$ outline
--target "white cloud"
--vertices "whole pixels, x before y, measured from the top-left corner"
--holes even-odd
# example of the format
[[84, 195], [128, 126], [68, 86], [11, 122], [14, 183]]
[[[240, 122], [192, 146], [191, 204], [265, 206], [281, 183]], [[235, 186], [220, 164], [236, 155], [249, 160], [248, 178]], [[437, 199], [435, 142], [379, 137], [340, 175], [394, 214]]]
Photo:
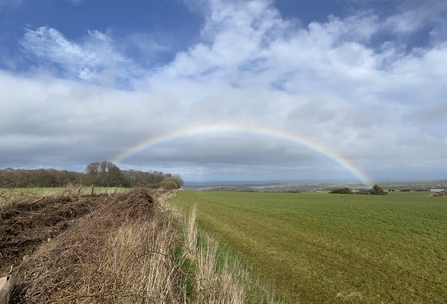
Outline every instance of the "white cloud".
[[[146, 69], [126, 55], [110, 35], [91, 30], [83, 41], [71, 41], [55, 29], [45, 27], [27, 31], [22, 44], [29, 54], [44, 63], [52, 63], [62, 70], [68, 80], [59, 79], [39, 71], [26, 77], [2, 73], [0, 81], [5, 100], [13, 100], [0, 115], [1, 129], [20, 138], [57, 138], [52, 147], [70, 147], [68, 154], [74, 158], [96, 160], [113, 156], [144, 139], [177, 129], [220, 123], [258, 127], [286, 131], [318, 142], [347, 157], [374, 178], [403, 176], [401, 168], [415, 161], [432, 173], [446, 164], [447, 146], [447, 124], [444, 113], [447, 80], [446, 41], [407, 52], [399, 41], [384, 43], [381, 47], [371, 46], [371, 40], [392, 24], [403, 24], [396, 34], [414, 30], [404, 28], [411, 18], [404, 13], [388, 18], [388, 25], [382, 26], [378, 17], [372, 13], [359, 13], [346, 18], [330, 17], [326, 23], [313, 22], [306, 29], [282, 18], [269, 0], [229, 1], [210, 0], [200, 2], [205, 21], [200, 42], [181, 52], [170, 62], [156, 68]], [[209, 137], [195, 136], [153, 149], [148, 157], [142, 154], [129, 161], [138, 164], [182, 167], [185, 172], [191, 172], [192, 168], [203, 168], [203, 174], [227, 174], [228, 168], [252, 176], [261, 173], [294, 176], [286, 167], [303, 168], [302, 174], [337, 172], [320, 158], [316, 162], [314, 153], [295, 144], [268, 137], [255, 137], [251, 134], [240, 135], [214, 134]], [[130, 40], [142, 50], [160, 52], [169, 51], [147, 35], [135, 34]], [[133, 90], [123, 91], [112, 85], [96, 86], [107, 82], [110, 73], [113, 82], [126, 81]], [[403, 175], [416, 179], [418, 173], [415, 169]], [[29, 153], [36, 150], [36, 146], [29, 144]], [[7, 143], [9, 138], [4, 135], [0, 142]], [[384, 163], [382, 172], [377, 163]], [[61, 138], [71, 139], [62, 143]]]
[[447, 2], [443, 0], [428, 0], [426, 1], [403, 1], [399, 7], [400, 11], [399, 13], [388, 17], [383, 25], [385, 28], [398, 34], [410, 34], [420, 30], [428, 25], [433, 24], [444, 23], [446, 18], [445, 17], [447, 13]]
[[83, 4], [81, 3], [85, 0], [66, 0], [72, 3], [74, 5], [78, 5]]
[[25, 50], [32, 56], [45, 62], [49, 62], [54, 64], [69, 76], [113, 86], [116, 81], [126, 81], [132, 78], [137, 78], [141, 76], [143, 72], [138, 64], [131, 59], [127, 58], [116, 51], [114, 45], [114, 41], [106, 35], [97, 31], [89, 31], [84, 41], [77, 43], [69, 41], [59, 32], [55, 29], [46, 27], [41, 27], [34, 31], [27, 28], [24, 38], [21, 43]]
[[17, 7], [21, 5], [22, 4], [22, 0], [0, 0], [0, 9], [1, 11], [2, 7], [8, 6]]

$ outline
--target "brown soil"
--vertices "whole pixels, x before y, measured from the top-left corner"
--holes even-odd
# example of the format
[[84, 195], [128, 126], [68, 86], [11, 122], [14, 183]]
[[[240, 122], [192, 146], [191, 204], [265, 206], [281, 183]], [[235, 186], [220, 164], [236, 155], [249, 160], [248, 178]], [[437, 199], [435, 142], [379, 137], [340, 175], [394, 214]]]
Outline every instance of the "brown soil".
[[[12, 266], [18, 288], [10, 303], [23, 303], [23, 296], [28, 288], [27, 277], [31, 278], [37, 266], [43, 266], [41, 257], [37, 260], [33, 254], [48, 247], [52, 254], [62, 254], [67, 247], [75, 247], [74, 243], [81, 243], [90, 238], [98, 238], [109, 229], [115, 227], [124, 221], [134, 218], [139, 218], [143, 213], [148, 219], [154, 212], [154, 193], [143, 189], [134, 189], [128, 193], [119, 195], [87, 196], [79, 196], [66, 193], [62, 195], [44, 197], [28, 201], [14, 202], [0, 209], [0, 272], [8, 272]], [[52, 256], [53, 262], [58, 256]], [[75, 230], [74, 234], [69, 232]], [[91, 249], [94, 251], [94, 245]]]

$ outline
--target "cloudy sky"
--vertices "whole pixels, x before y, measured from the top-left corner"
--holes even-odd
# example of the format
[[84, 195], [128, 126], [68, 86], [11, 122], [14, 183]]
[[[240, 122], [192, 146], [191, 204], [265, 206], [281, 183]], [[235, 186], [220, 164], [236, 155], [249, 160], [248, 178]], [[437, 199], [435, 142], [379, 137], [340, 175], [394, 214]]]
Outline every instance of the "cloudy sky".
[[356, 181], [362, 178], [373, 180], [447, 179], [447, 0], [441, 0], [174, 0], [0, 0], [0, 168], [53, 168], [81, 171], [92, 161], [112, 160], [122, 169], [157, 170], [180, 174], [188, 181], [235, 180], [241, 181], [306, 180], [330, 181], [335, 180]]

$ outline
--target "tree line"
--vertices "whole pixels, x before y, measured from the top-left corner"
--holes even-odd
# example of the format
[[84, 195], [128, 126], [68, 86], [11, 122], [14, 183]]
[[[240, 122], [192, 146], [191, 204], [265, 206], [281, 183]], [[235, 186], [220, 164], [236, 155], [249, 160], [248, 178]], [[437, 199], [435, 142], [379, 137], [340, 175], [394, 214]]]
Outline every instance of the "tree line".
[[87, 165], [84, 172], [77, 172], [64, 170], [48, 169], [18, 169], [8, 168], [0, 170], [0, 187], [7, 188], [24, 188], [35, 187], [39, 188], [54, 187], [63, 187], [70, 184], [77, 185], [105, 187], [138, 187], [155, 188], [176, 189], [182, 187], [184, 182], [180, 175], [175, 175], [158, 171], [141, 171], [132, 169], [128, 170], [121, 170], [116, 164], [106, 161], [100, 162], [93, 162]]
[[347, 187], [333, 189], [333, 190], [329, 192], [332, 194], [354, 194], [373, 195], [386, 195], [389, 193], [385, 191], [380, 187], [381, 186], [375, 185], [370, 190], [364, 189], [353, 192], [352, 190]]

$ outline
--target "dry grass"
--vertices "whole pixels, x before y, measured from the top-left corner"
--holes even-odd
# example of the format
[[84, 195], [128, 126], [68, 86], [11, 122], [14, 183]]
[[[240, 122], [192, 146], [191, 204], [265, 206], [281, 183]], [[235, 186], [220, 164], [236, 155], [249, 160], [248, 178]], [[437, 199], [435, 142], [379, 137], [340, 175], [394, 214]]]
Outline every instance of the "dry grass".
[[196, 297], [195, 301], [198, 303], [235, 303], [233, 304], [245, 303], [244, 298], [244, 289], [242, 283], [243, 279], [248, 280], [248, 276], [246, 272], [235, 263], [230, 265], [226, 259], [220, 266], [218, 262], [218, 243], [206, 236], [202, 240], [201, 244], [197, 243], [198, 238], [196, 224], [196, 206], [194, 206], [187, 220], [186, 227], [185, 247], [189, 250], [189, 257], [196, 263], [195, 274]]
[[[32, 200], [28, 205], [23, 201], [18, 206], [16, 201], [9, 208], [15, 212], [22, 212], [19, 206], [45, 207], [42, 212], [46, 214], [52, 203], [59, 204], [68, 209], [72, 206], [87, 203], [91, 206], [91, 212], [79, 218], [67, 220], [66, 229], [59, 234], [47, 239], [39, 238], [41, 245], [21, 257], [13, 272], [16, 284], [10, 303], [237, 303], [247, 303], [245, 284], [249, 279], [249, 273], [239, 265], [219, 256], [217, 243], [207, 237], [198, 235], [193, 211], [187, 219], [164, 202], [174, 196], [176, 192], [151, 192], [141, 189], [135, 189], [126, 194], [94, 197], [81, 196], [77, 188], [71, 188], [44, 198], [38, 196], [28, 197]], [[41, 216], [38, 209], [32, 209], [32, 217]], [[24, 213], [15, 216], [25, 217]], [[7, 208], [1, 211], [9, 212]]]
[[28, 201], [41, 197], [37, 194], [32, 192], [18, 192], [14, 189], [4, 188], [0, 188], [0, 210], [4, 207], [8, 205], [13, 202]]
[[197, 258], [198, 263], [197, 276], [198, 303], [233, 303], [237, 304], [241, 303], [245, 303], [245, 298], [243, 282], [244, 280], [248, 281], [249, 277], [245, 270], [237, 264], [229, 264], [228, 260], [225, 260], [222, 265], [218, 265], [218, 258], [217, 254], [218, 246], [216, 242], [210, 239], [205, 239], [205, 245], [199, 250]]
[[186, 256], [184, 258], [184, 264], [188, 265], [193, 277], [193, 289], [188, 298], [189, 302], [194, 303], [209, 303], [213, 304], [224, 303], [232, 303], [236, 304], [245, 303], [278, 303], [279, 301], [275, 299], [273, 291], [267, 288], [260, 282], [258, 277], [255, 277], [241, 261], [235, 258], [230, 258], [228, 254], [221, 249], [216, 241], [203, 232], [198, 231], [196, 223], [196, 205], [194, 205], [186, 219], [181, 217], [185, 227], [184, 236], [184, 244]]
[[113, 303], [134, 303], [138, 302], [151, 303], [176, 303], [175, 280], [170, 277], [173, 272], [170, 263], [169, 251], [172, 246], [176, 236], [170, 222], [166, 217], [155, 214], [153, 198], [144, 190], [135, 190], [126, 195], [122, 195], [115, 198], [105, 196], [102, 207], [78, 220], [65, 232], [43, 246], [25, 262], [20, 265], [18, 271], [20, 284], [16, 295], [21, 301], [33, 303], [90, 303], [94, 302]]

